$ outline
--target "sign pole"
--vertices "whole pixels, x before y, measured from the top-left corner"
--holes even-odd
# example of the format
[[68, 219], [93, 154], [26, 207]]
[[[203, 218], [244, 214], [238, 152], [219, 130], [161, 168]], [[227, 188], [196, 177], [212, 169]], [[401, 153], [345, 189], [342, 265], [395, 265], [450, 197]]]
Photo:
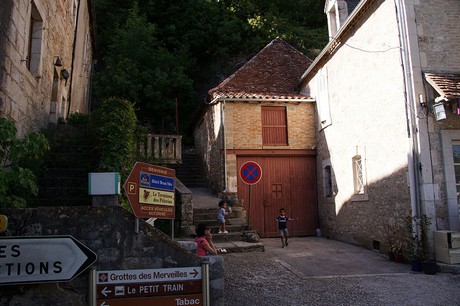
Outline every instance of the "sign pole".
[[241, 166], [240, 171], [240, 176], [242, 180], [245, 184], [249, 185], [248, 194], [248, 204], [247, 223], [247, 227], [249, 231], [251, 228], [251, 222], [250, 218], [251, 210], [251, 186], [258, 183], [262, 176], [262, 169], [258, 163], [254, 161], [247, 161]]
[[88, 298], [89, 302], [89, 306], [96, 306], [97, 301], [96, 284], [96, 269], [94, 268], [90, 268], [89, 273], [89, 294]]
[[202, 270], [202, 282], [203, 302], [203, 306], [210, 306], [210, 301], [209, 282], [209, 261], [208, 259], [204, 259], [201, 264]]
[[139, 219], [137, 216], [135, 219], [135, 226], [134, 233], [137, 234], [138, 234], [140, 230], [139, 228], [140, 226]]
[[249, 185], [248, 198], [248, 221], [247, 219], [248, 226], [248, 230], [252, 229], [251, 228], [250, 221], [251, 203], [251, 186], [253, 185]]

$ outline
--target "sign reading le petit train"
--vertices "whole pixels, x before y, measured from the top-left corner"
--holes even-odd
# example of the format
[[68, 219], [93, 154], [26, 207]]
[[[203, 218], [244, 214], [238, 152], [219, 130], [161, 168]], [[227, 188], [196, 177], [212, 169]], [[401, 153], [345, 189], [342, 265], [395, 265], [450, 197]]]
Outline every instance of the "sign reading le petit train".
[[136, 162], [129, 176], [124, 185], [125, 192], [135, 215], [139, 218], [150, 218], [175, 219], [175, 170], [163, 167], [151, 165], [146, 163]]

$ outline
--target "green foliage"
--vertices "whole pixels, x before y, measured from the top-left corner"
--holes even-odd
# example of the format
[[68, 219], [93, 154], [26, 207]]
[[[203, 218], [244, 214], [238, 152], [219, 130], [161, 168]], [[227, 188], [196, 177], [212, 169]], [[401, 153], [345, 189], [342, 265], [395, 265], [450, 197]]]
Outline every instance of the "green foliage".
[[[186, 138], [192, 116], [210, 88], [214, 87], [273, 39], [279, 36], [313, 59], [328, 42], [326, 20], [324, 12], [324, 1], [312, 0], [175, 0], [95, 0], [98, 25], [97, 41], [100, 58], [94, 81], [95, 103], [111, 96], [121, 97], [135, 103], [139, 122], [149, 122], [155, 133], [177, 132]], [[176, 100], [179, 112], [179, 131], [175, 131]]]
[[13, 122], [4, 118], [0, 118], [0, 159], [1, 163], [0, 172], [0, 207], [26, 207], [29, 199], [33, 196], [38, 196], [38, 187], [35, 174], [38, 170], [45, 153], [49, 150], [49, 145], [44, 135], [39, 133], [32, 133], [22, 139], [17, 139], [16, 134], [17, 130]]
[[402, 239], [404, 242], [405, 249], [403, 250], [406, 257], [412, 260], [416, 260], [423, 261], [427, 259], [428, 253], [428, 233], [431, 222], [430, 218], [426, 215], [422, 215], [421, 218], [418, 218], [409, 214], [403, 218], [403, 222], [404, 226], [401, 235]]
[[98, 108], [91, 114], [90, 121], [90, 129], [98, 162], [97, 171], [120, 172], [122, 176], [126, 178], [130, 171], [134, 163], [135, 149], [135, 133], [137, 122], [133, 104], [126, 100], [113, 97], [104, 100]]
[[96, 95], [99, 97], [116, 96], [135, 101], [136, 106], [139, 110], [138, 116], [144, 120], [152, 120], [160, 123], [165, 116], [169, 122], [175, 117], [176, 99], [184, 100], [192, 89], [192, 81], [184, 72], [189, 62], [185, 53], [177, 50], [173, 53], [164, 48], [156, 37], [156, 29], [154, 24], [148, 22], [145, 16], [140, 15], [139, 11], [135, 5], [127, 19], [114, 33], [109, 45], [107, 55], [103, 58], [106, 65], [104, 73], [97, 74], [95, 81], [96, 87]]
[[75, 112], [75, 113], [70, 114], [68, 118], [68, 123], [72, 125], [78, 125], [87, 124], [89, 120], [89, 116], [85, 114], [79, 112]]

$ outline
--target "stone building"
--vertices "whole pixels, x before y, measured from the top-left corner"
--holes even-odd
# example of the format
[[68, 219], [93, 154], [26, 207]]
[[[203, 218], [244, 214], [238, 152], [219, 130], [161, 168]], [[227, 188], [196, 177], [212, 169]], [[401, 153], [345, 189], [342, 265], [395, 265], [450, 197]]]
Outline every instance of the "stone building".
[[[209, 101], [203, 106], [201, 114], [194, 131], [196, 148], [202, 154], [209, 181], [215, 191], [237, 199], [247, 212], [249, 225], [263, 236], [278, 236], [275, 219], [283, 206], [287, 211], [288, 215], [296, 218], [295, 226], [290, 230], [293, 235], [313, 235], [317, 226], [315, 158], [316, 154], [315, 125], [315, 108], [312, 99], [300, 95], [297, 87], [299, 78], [311, 62], [307, 57], [279, 37], [272, 41], [243, 66], [217, 86], [209, 91]], [[250, 173], [246, 173], [243, 166], [248, 162], [255, 162], [260, 168], [260, 172], [256, 169], [248, 168]], [[244, 180], [244, 175], [248, 175], [248, 180]], [[257, 182], [253, 177], [259, 178]]]
[[0, 115], [13, 120], [16, 124], [19, 136], [38, 130], [67, 117], [74, 112], [89, 113], [89, 98], [93, 61], [94, 37], [93, 32], [92, 1], [88, 0], [5, 0], [0, 2]]
[[457, 20], [460, 13], [460, 3], [455, 0], [404, 1], [364, 0], [360, 1], [326, 0], [325, 11], [329, 21], [330, 42], [301, 77], [301, 92], [315, 99], [317, 108], [317, 127], [318, 205], [321, 228], [324, 234], [336, 239], [375, 248], [389, 248], [387, 228], [398, 224], [404, 216], [412, 216], [419, 221], [424, 214], [431, 219], [430, 240], [434, 230], [460, 231], [458, 198], [460, 169], [460, 116], [460, 40]]

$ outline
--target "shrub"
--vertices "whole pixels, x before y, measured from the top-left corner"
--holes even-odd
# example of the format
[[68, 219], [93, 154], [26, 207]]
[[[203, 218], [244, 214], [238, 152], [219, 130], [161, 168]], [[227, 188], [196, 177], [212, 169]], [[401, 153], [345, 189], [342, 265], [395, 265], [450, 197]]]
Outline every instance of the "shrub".
[[49, 150], [49, 144], [44, 135], [40, 133], [32, 133], [22, 139], [16, 139], [17, 130], [13, 122], [5, 118], [0, 118], [0, 158], [1, 162], [0, 173], [0, 207], [26, 207], [28, 198], [38, 195], [38, 187], [35, 174], [38, 170], [45, 153]]
[[89, 116], [85, 114], [77, 112], [70, 114], [67, 121], [68, 121], [68, 123], [72, 125], [76, 125], [87, 124], [89, 120]]
[[122, 178], [126, 179], [134, 163], [135, 149], [135, 134], [137, 122], [133, 104], [126, 100], [113, 97], [104, 100], [101, 104], [90, 116], [90, 132], [93, 140], [95, 152], [98, 161], [97, 166], [97, 171], [120, 172]]

